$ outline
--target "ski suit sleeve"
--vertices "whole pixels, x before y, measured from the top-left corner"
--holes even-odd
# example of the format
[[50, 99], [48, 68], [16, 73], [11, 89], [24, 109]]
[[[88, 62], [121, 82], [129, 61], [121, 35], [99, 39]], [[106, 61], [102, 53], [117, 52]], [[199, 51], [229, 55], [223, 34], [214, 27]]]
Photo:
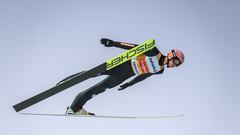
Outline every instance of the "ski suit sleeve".
[[[123, 42], [117, 42], [115, 41], [113, 46], [116, 47], [129, 50], [137, 46], [138, 46], [138, 44], [134, 44]], [[146, 56], [150, 56], [150, 57], [158, 55], [159, 52], [160, 54], [160, 51], [156, 48], [158, 47], [155, 47], [150, 50], [144, 53]]]
[[[139, 45], [137, 44], [135, 44], [123, 42], [114, 41], [114, 42], [113, 46], [116, 47], [129, 50]], [[150, 56], [154, 56], [158, 54], [160, 51], [156, 48], [158, 47], [154, 47], [154, 48], [146, 52], [145, 51], [145, 55]]]
[[119, 42], [115, 41], [114, 43], [114, 47], [116, 47], [124, 49], [129, 50], [137, 46], [137, 44], [133, 44], [124, 42]]
[[122, 90], [128, 87], [129, 86], [131, 86], [139, 82], [144, 80], [154, 74], [149, 73], [147, 74], [139, 75], [129, 82], [126, 83], [120, 86], [121, 87], [117, 90]]
[[122, 85], [119, 86], [121, 87], [117, 90], [122, 90], [139, 82], [140, 82], [153, 75], [158, 75], [163, 73], [164, 71], [164, 69], [162, 69], [162, 70], [156, 73], [149, 73], [141, 75], [139, 75], [129, 82], [126, 83]]
[[[112, 46], [116, 47], [129, 50], [137, 46], [138, 46], [138, 44], [134, 44], [123, 42], [118, 42], [114, 41], [114, 45]], [[154, 47], [154, 48], [146, 52], [145, 51], [145, 55], [150, 56], [154, 56], [158, 54], [160, 51], [156, 48], [158, 47]]]

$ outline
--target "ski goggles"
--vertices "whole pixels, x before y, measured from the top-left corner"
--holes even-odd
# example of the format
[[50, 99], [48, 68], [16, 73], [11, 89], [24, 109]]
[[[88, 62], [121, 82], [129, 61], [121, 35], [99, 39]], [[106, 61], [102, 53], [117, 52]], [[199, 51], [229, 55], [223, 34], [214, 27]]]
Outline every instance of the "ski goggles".
[[169, 58], [169, 61], [173, 60], [174, 65], [178, 66], [182, 64], [180, 60], [177, 56], [174, 50], [170, 51], [172, 52], [173, 56], [170, 60]]

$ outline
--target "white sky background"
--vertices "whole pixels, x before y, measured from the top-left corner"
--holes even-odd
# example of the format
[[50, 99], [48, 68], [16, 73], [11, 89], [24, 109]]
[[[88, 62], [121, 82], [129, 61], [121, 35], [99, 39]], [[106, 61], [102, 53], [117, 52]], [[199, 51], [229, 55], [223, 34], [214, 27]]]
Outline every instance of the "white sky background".
[[[240, 121], [239, 112], [240, 95], [239, 88], [239, 70], [240, 66], [239, 59], [240, 19], [239, 15], [240, 2], [236, 0], [187, 0], [183, 1], [137, 0], [124, 0], [120, 1], [108, 0], [67, 0], [34, 0], [0, 0], [0, 7], [0, 96], [1, 110], [0, 120], [1, 134], [8, 135], [31, 135], [56, 134], [60, 135], [73, 134], [81, 134], [122, 135], [126, 134], [141, 135], [149, 134], [182, 135], [236, 135], [240, 133], [239, 127]], [[150, 38], [156, 39], [158, 48], [165, 54], [173, 48], [183, 49], [187, 60], [181, 67], [174, 69], [166, 69], [164, 74], [152, 77], [121, 92], [117, 91], [117, 87], [97, 96], [86, 104], [86, 109], [97, 114], [108, 115], [138, 116], [151, 115], [167, 115], [183, 113], [187, 115], [181, 118], [148, 120], [104, 119], [98, 119], [63, 117], [20, 116], [13, 110], [12, 106], [51, 87], [57, 82], [67, 76], [80, 71], [92, 68], [125, 51], [117, 48], [104, 48], [99, 41], [103, 36], [118, 41], [124, 41], [134, 43], [140, 43]], [[23, 112], [54, 113], [64, 113], [67, 106], [71, 104], [76, 95], [104, 78], [99, 77], [84, 82], [22, 111]]]

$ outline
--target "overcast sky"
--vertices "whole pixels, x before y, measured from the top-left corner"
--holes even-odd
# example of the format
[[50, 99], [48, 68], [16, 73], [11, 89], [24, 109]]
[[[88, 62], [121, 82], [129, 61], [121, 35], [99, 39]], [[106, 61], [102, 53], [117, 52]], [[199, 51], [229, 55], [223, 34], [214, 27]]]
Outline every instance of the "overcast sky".
[[[0, 94], [1, 111], [0, 120], [1, 134], [8, 135], [36, 135], [51, 134], [64, 135], [68, 134], [103, 135], [124, 135], [128, 134], [135, 135], [158, 134], [171, 135], [236, 135], [240, 134], [239, 126], [240, 122], [240, 94], [239, 89], [240, 71], [239, 55], [240, 23], [240, 2], [236, 0], [165, 0], [123, 0], [119, 1], [111, 0], [19, 0], [0, 0], [0, 73], [1, 77]], [[186, 114], [184, 117], [167, 119], [140, 119], [136, 120], [62, 117], [20, 116], [13, 110], [12, 106], [55, 85], [59, 81], [65, 77], [80, 71], [90, 69], [125, 51], [118, 48], [106, 48], [100, 44], [99, 40], [104, 37], [117, 41], [123, 41], [133, 43], [141, 43], [150, 38], [155, 39], [159, 50], [164, 54], [176, 47], [185, 53], [186, 61], [180, 68], [166, 69], [162, 75], [154, 76], [123, 91], [117, 91], [117, 87], [97, 96], [86, 104], [85, 109], [100, 115], [144, 116]], [[66, 108], [73, 100], [78, 93], [104, 79], [103, 75], [102, 77], [91, 79], [77, 85], [24, 110], [21, 112], [50, 113], [65, 113]]]

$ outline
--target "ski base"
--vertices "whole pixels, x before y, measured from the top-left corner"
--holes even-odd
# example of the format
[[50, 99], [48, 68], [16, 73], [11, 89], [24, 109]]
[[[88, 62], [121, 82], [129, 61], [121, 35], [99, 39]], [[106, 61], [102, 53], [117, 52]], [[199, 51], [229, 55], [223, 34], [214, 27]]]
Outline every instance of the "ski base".
[[35, 116], [33, 115], [38, 116], [57, 116], [72, 117], [82, 117], [97, 118], [111, 118], [126, 119], [153, 119], [172, 118], [181, 117], [185, 115], [183, 114], [174, 115], [158, 116], [119, 116], [103, 115], [75, 115], [59, 114], [55, 114], [39, 113], [18, 113], [21, 115], [30, 115]]

